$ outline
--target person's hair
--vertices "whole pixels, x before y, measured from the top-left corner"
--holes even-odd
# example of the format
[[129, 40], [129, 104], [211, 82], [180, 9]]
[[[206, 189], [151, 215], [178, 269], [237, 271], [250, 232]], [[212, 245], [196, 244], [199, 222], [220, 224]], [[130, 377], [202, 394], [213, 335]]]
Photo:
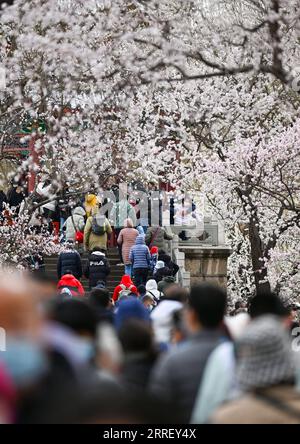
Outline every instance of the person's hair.
[[263, 315], [271, 314], [284, 317], [289, 315], [289, 311], [284, 305], [280, 298], [275, 294], [270, 292], [264, 293], [261, 292], [254, 296], [249, 302], [249, 306], [248, 310], [251, 318], [256, 318]]
[[88, 299], [89, 303], [92, 307], [99, 308], [107, 308], [109, 304], [110, 300], [110, 294], [108, 290], [104, 288], [103, 289], [97, 288], [93, 288], [91, 291]]
[[125, 353], [128, 352], [153, 352], [153, 340], [151, 326], [143, 321], [139, 319], [130, 319], [125, 321], [119, 331], [118, 335], [122, 346]]
[[134, 226], [133, 222], [131, 218], [127, 218], [126, 220], [125, 218], [124, 224], [124, 228], [134, 228]]
[[146, 291], [146, 289], [145, 285], [141, 284], [137, 287], [137, 289], [139, 294], [141, 295], [145, 295]]
[[142, 297], [142, 303], [150, 301], [153, 305], [153, 298], [150, 296], [146, 294], [146, 295]]
[[187, 303], [189, 293], [188, 293], [187, 289], [186, 289], [182, 287], [178, 284], [174, 283], [169, 286], [165, 289], [163, 298], [165, 299], [178, 301], [183, 303]]
[[205, 284], [198, 284], [192, 287], [189, 297], [189, 306], [193, 309], [197, 316], [202, 326], [209, 329], [217, 328], [221, 323], [223, 319], [226, 309], [227, 298], [224, 290], [220, 287], [209, 284], [203, 283]]
[[68, 300], [62, 301], [56, 301], [51, 307], [49, 315], [50, 319], [65, 326], [69, 328], [78, 334], [84, 333], [88, 333], [94, 337], [96, 336], [97, 324], [97, 317], [95, 312], [91, 306], [89, 306], [87, 302], [79, 299], [72, 298]]
[[74, 272], [73, 271], [68, 269], [68, 270], [65, 271], [64, 275], [69, 274], [73, 276], [74, 276]]

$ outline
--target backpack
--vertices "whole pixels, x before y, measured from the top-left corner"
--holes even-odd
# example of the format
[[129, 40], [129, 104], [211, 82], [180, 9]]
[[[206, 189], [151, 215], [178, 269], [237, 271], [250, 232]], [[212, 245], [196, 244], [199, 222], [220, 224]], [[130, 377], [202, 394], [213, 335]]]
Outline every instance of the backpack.
[[[106, 231], [105, 218], [104, 216], [100, 216], [100, 218], [99, 219], [99, 215], [94, 215], [92, 219], [92, 227], [91, 225], [92, 233], [95, 235], [100, 236], [104, 235]], [[99, 224], [102, 223], [102, 225]]]
[[118, 301], [123, 298], [126, 297], [127, 297], [133, 292], [131, 291], [134, 286], [134, 285], [129, 286], [131, 287], [127, 287], [123, 284], [120, 284], [120, 285], [122, 289], [119, 294], [118, 299]]

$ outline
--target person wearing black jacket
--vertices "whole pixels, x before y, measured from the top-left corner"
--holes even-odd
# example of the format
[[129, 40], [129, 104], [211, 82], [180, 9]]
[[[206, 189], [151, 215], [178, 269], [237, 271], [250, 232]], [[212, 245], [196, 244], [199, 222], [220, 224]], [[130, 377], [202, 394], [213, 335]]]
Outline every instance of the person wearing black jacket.
[[78, 252], [74, 248], [74, 242], [70, 240], [66, 243], [65, 249], [59, 254], [57, 265], [57, 274], [59, 279], [66, 274], [72, 274], [76, 279], [80, 279], [82, 276], [82, 265], [81, 258]]
[[98, 247], [95, 247], [89, 257], [87, 263], [84, 273], [85, 277], [89, 279], [89, 285], [90, 289], [95, 287], [100, 280], [106, 283], [107, 277], [110, 273], [110, 265], [108, 260], [105, 255], [104, 251]]

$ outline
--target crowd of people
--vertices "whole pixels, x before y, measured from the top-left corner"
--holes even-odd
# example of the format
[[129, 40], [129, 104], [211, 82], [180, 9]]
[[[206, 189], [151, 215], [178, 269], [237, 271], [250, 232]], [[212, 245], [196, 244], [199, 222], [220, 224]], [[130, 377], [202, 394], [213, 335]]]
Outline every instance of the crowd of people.
[[[159, 424], [300, 423], [300, 329], [298, 321], [299, 305], [283, 302], [277, 295], [270, 293], [253, 295], [248, 301], [237, 301], [233, 310], [229, 306], [226, 293], [222, 288], [206, 283], [196, 284], [190, 289], [183, 288], [177, 281], [178, 266], [168, 253], [168, 240], [172, 238], [160, 224], [149, 227], [137, 224], [134, 207], [126, 201], [118, 202], [115, 207], [117, 226], [112, 227], [108, 218], [100, 212], [101, 204], [95, 195], [89, 195], [62, 222], [62, 250], [57, 259], [57, 281], [48, 277], [41, 257], [32, 274], [6, 271], [0, 278], [0, 422], [18, 424], [60, 423]], [[112, 292], [108, 288], [111, 265], [107, 253], [109, 236], [115, 236], [124, 273]], [[88, 281], [88, 290], [81, 282], [84, 276]], [[121, 218], [121, 206], [127, 215]]]

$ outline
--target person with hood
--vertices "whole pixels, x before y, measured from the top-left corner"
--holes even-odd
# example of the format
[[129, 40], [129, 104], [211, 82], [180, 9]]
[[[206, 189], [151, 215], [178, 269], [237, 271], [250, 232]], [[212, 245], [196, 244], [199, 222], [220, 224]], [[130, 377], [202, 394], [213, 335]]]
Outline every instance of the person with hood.
[[146, 295], [150, 295], [157, 304], [160, 298], [160, 291], [158, 290], [157, 283], [155, 280], [156, 279], [151, 279], [147, 281], [146, 286]]
[[145, 285], [146, 283], [150, 267], [150, 253], [148, 248], [145, 243], [145, 236], [139, 235], [136, 239], [135, 245], [131, 249], [130, 253], [129, 258], [132, 264], [134, 278], [135, 284], [137, 287], [141, 284]]
[[236, 344], [237, 365], [236, 374], [238, 384], [243, 394], [238, 399], [226, 404], [216, 411], [210, 421], [217, 424], [299, 424], [300, 416], [300, 396], [294, 387], [295, 377], [295, 361], [287, 330], [283, 326], [280, 318], [272, 315], [258, 317], [251, 323]]
[[132, 219], [126, 219], [124, 224], [124, 228], [120, 232], [118, 236], [117, 241], [118, 245], [121, 246], [123, 262], [125, 266], [125, 274], [131, 276], [132, 272], [132, 265], [129, 258], [130, 250], [135, 244], [136, 239], [139, 234], [137, 230], [134, 228]]
[[75, 242], [76, 238], [76, 232], [81, 232], [83, 233], [85, 225], [85, 209], [79, 206], [73, 210], [72, 215], [68, 217], [64, 224], [65, 233], [65, 237], [66, 241], [71, 240]]
[[110, 274], [110, 265], [108, 259], [106, 258], [104, 250], [98, 249], [100, 248], [95, 247], [89, 257], [87, 263], [84, 273], [85, 277], [89, 279], [89, 286], [90, 290], [95, 287], [100, 280], [106, 284], [108, 275]]
[[92, 251], [96, 247], [106, 251], [107, 247], [108, 236], [112, 233], [112, 229], [110, 224], [107, 218], [103, 215], [102, 215], [100, 210], [97, 206], [95, 210], [94, 208], [92, 214], [87, 220], [86, 225], [84, 231], [84, 247], [86, 251]]
[[97, 196], [93, 194], [87, 194], [85, 198], [84, 206], [87, 218], [89, 218], [98, 207], [99, 206], [99, 202]]
[[78, 252], [74, 249], [74, 245], [73, 241], [69, 240], [65, 245], [63, 251], [59, 254], [58, 258], [57, 267], [57, 274], [59, 279], [69, 271], [76, 279], [80, 279], [82, 276], [82, 265], [81, 258]]
[[150, 250], [153, 246], [157, 246], [159, 250], [162, 249], [162, 250], [166, 250], [167, 249], [166, 240], [171, 240], [173, 239], [173, 235], [167, 233], [165, 229], [164, 228], [157, 225], [153, 225], [153, 226], [148, 227], [146, 234], [146, 244], [149, 246]]
[[171, 273], [171, 276], [176, 276], [179, 270], [179, 266], [176, 263], [171, 260], [171, 256], [167, 254], [164, 250], [160, 250], [158, 256], [158, 260], [164, 262], [166, 267], [170, 269]]
[[152, 246], [150, 250], [151, 261], [150, 266], [150, 271], [153, 275], [158, 259], [158, 247], [156, 246]]
[[121, 280], [120, 284], [119, 285], [115, 287], [113, 295], [113, 302], [117, 302], [122, 295], [128, 295], [128, 296], [132, 293], [137, 295], [135, 296], [138, 296], [138, 292], [137, 288], [134, 284], [130, 276], [126, 275], [124, 275]]
[[159, 260], [157, 263], [155, 268], [154, 271], [153, 277], [158, 284], [164, 277], [171, 276], [172, 274], [171, 270], [167, 267], [163, 261]]
[[66, 293], [65, 289], [69, 290], [68, 293], [70, 292], [73, 297], [84, 296], [85, 292], [83, 287], [80, 281], [75, 278], [71, 273], [67, 272], [67, 274], [63, 275], [59, 281], [57, 287], [58, 290], [60, 294], [62, 294]]

